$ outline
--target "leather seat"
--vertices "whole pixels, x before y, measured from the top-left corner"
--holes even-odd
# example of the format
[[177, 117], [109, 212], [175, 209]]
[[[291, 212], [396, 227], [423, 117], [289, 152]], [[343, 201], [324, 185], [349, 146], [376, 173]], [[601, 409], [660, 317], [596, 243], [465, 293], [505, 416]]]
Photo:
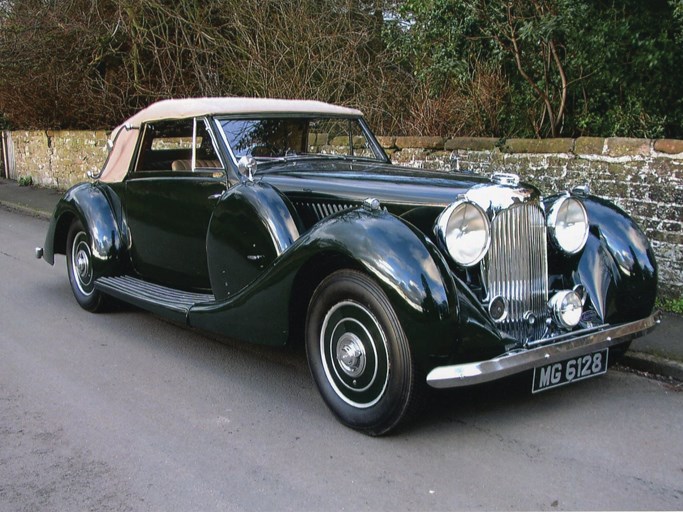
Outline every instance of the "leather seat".
[[[195, 169], [205, 168], [212, 169], [221, 168], [220, 160], [207, 160], [197, 159], [195, 162]], [[192, 171], [192, 160], [176, 160], [172, 162], [172, 171]]]

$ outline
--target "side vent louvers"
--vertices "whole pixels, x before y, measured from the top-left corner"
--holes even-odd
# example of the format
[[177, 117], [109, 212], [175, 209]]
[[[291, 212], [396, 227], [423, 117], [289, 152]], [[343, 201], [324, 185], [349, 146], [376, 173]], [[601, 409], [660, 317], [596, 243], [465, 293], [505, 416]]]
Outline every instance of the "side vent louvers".
[[304, 202], [295, 202], [294, 205], [297, 209], [305, 209], [312, 213], [318, 221], [319, 221], [331, 215], [353, 207], [354, 205], [350, 204], [340, 203], [305, 202]]

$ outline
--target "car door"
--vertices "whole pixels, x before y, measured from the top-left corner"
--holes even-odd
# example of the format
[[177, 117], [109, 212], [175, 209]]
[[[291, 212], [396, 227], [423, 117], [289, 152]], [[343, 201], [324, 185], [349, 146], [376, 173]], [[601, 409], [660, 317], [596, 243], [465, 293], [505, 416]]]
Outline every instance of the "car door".
[[184, 119], [153, 122], [143, 125], [135, 166], [125, 181], [125, 216], [130, 235], [130, 252], [134, 269], [143, 278], [178, 289], [204, 291], [210, 289], [207, 264], [206, 238], [209, 222], [215, 206], [227, 187], [226, 172], [205, 119]]

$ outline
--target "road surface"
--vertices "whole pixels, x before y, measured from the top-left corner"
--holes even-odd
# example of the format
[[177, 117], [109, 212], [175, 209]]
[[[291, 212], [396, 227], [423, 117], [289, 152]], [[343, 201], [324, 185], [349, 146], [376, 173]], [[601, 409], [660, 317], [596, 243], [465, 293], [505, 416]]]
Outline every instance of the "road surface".
[[683, 395], [681, 388], [621, 370], [610, 370], [605, 376], [533, 396], [526, 376], [470, 390], [436, 394], [422, 418], [392, 436], [372, 439], [341, 426], [327, 410], [309, 376], [303, 351], [252, 346], [174, 325], [145, 312], [124, 306], [104, 315], [81, 311], [70, 292], [63, 256], [52, 267], [33, 257], [34, 246], [42, 245], [48, 222], [0, 209], [0, 511], [75, 510], [120, 511], [263, 510], [398, 510], [517, 509], [683, 509]]

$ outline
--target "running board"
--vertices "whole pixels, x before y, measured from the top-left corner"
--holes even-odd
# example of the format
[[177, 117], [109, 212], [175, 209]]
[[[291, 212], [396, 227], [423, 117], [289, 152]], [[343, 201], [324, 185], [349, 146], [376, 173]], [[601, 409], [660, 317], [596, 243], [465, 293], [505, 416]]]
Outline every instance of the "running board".
[[179, 321], [186, 322], [188, 312], [194, 304], [215, 302], [215, 295], [189, 292], [171, 288], [156, 284], [147, 282], [131, 276], [119, 276], [117, 277], [100, 277], [95, 282], [95, 288], [104, 293], [142, 308]]

